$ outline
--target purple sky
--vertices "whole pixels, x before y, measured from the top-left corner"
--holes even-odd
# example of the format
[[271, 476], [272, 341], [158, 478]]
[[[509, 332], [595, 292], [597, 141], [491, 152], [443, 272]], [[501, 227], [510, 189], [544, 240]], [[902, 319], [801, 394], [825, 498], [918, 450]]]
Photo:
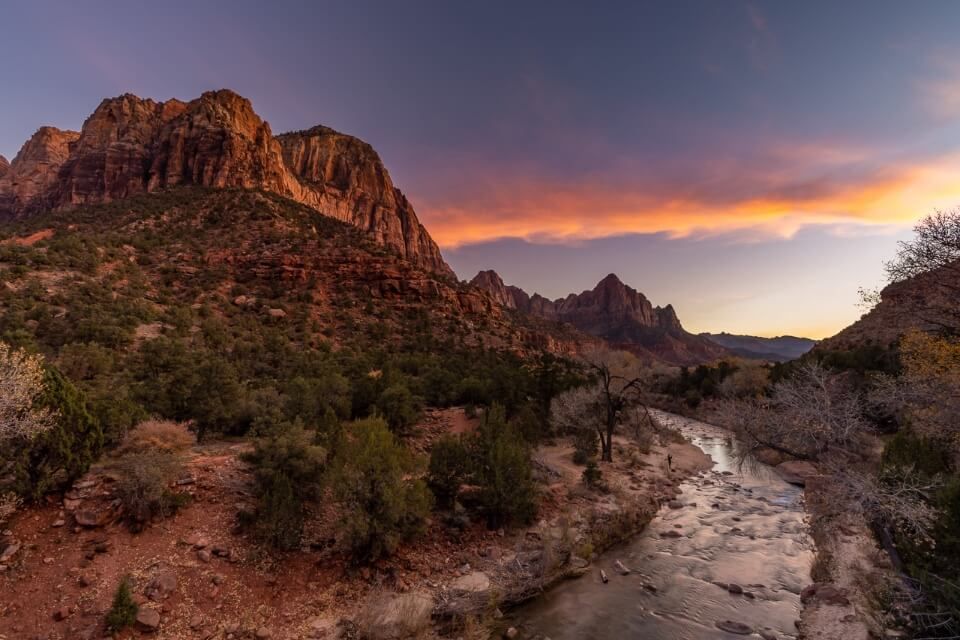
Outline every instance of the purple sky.
[[688, 330], [830, 335], [858, 316], [856, 287], [880, 284], [883, 263], [915, 218], [960, 203], [960, 47], [956, 42], [960, 5], [952, 2], [694, 2], [412, 2], [34, 2], [5, 7], [0, 29], [7, 64], [0, 67], [0, 153], [11, 158], [30, 134], [43, 123], [76, 130], [101, 99], [128, 91], [157, 99], [195, 97], [205, 89], [229, 87], [248, 97], [277, 132], [324, 123], [373, 143], [462, 278], [481, 268], [496, 268], [508, 282], [554, 297], [591, 287], [611, 270], [659, 304], [673, 303]]

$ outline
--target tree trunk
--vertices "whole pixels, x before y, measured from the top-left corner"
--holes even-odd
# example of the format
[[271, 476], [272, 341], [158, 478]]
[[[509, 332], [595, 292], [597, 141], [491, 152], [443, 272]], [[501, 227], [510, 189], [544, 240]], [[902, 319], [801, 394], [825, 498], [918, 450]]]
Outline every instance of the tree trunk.
[[612, 443], [613, 429], [608, 428], [605, 437], [601, 437], [601, 461], [608, 462], [612, 462]]

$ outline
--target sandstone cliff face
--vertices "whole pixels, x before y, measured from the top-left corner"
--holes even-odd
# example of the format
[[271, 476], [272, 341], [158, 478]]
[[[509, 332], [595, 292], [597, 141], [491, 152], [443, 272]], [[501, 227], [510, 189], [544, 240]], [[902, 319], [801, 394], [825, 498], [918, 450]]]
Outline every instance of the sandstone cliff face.
[[9, 169], [9, 163], [4, 156], [0, 155], [0, 179], [2, 179], [7, 173]]
[[79, 133], [71, 131], [63, 131], [53, 127], [42, 127], [24, 144], [4, 175], [0, 177], [0, 211], [16, 212], [34, 207], [47, 207], [55, 205], [58, 174], [60, 167], [69, 156], [71, 146], [79, 137]]
[[613, 345], [634, 352], [639, 355], [676, 364], [696, 364], [727, 355], [724, 348], [704, 338], [691, 334], [684, 330], [672, 306], [654, 307], [643, 294], [626, 285], [614, 274], [607, 275], [594, 289], [555, 300], [550, 300], [537, 294], [529, 296], [519, 288], [505, 285], [499, 275], [492, 271], [485, 271], [477, 275], [470, 283], [489, 292], [492, 298], [503, 306], [536, 316], [569, 324], [588, 334], [602, 338]]
[[273, 192], [361, 228], [414, 263], [444, 275], [453, 275], [405, 197], [393, 186], [385, 168], [372, 147], [359, 140], [322, 127], [274, 138], [269, 125], [254, 112], [250, 101], [228, 90], [208, 92], [191, 102], [145, 100], [129, 94], [103, 101], [77, 134], [44, 127], [21, 150], [5, 177], [0, 178], [0, 209], [18, 216], [41, 210], [107, 202], [179, 185], [256, 188]]
[[434, 270], [452, 276], [453, 272], [445, 264], [436, 245], [416, 216], [412, 206], [400, 190], [396, 188], [376, 151], [366, 142], [319, 125], [307, 131], [284, 134], [277, 137], [285, 166], [299, 181], [303, 188], [298, 200], [369, 232], [381, 243], [401, 249], [403, 254], [420, 256], [420, 263]]

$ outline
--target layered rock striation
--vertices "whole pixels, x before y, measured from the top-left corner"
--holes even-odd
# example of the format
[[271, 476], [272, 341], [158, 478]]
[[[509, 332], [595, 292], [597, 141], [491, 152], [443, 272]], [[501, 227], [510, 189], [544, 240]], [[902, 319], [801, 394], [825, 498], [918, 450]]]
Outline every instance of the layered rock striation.
[[79, 133], [44, 126], [27, 142], [6, 171], [0, 168], [0, 212], [19, 217], [46, 210], [107, 202], [180, 185], [196, 185], [218, 188], [236, 187], [267, 190], [306, 205], [323, 214], [357, 226], [413, 263], [446, 276], [454, 275], [418, 218], [411, 204], [393, 184], [379, 156], [368, 143], [324, 127], [274, 137], [268, 124], [255, 113], [249, 100], [229, 90], [207, 92], [195, 100], [158, 102], [128, 94], [104, 100], [86, 121]]

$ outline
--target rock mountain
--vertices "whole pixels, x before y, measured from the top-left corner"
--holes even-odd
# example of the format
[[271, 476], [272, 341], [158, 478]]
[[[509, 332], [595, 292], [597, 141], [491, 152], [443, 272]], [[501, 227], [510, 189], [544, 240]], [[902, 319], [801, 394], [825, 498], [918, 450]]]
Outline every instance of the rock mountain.
[[707, 339], [684, 330], [672, 306], [656, 307], [641, 293], [626, 285], [614, 274], [608, 275], [592, 290], [554, 300], [550, 300], [536, 293], [531, 296], [518, 287], [505, 285], [501, 277], [494, 271], [481, 271], [470, 283], [489, 292], [492, 298], [503, 306], [526, 314], [566, 323], [588, 334], [602, 338], [614, 345], [651, 360], [658, 360], [679, 365], [697, 364], [730, 354], [725, 348]]
[[111, 202], [134, 195], [184, 185], [251, 188], [273, 192], [360, 228], [413, 263], [441, 275], [454, 276], [405, 196], [394, 186], [379, 156], [368, 143], [325, 127], [274, 136], [269, 125], [254, 112], [250, 101], [229, 90], [210, 91], [189, 102], [172, 99], [161, 103], [129, 94], [104, 100], [76, 133], [43, 126], [26, 142], [10, 165], [0, 161], [0, 214], [23, 217], [39, 211]]

